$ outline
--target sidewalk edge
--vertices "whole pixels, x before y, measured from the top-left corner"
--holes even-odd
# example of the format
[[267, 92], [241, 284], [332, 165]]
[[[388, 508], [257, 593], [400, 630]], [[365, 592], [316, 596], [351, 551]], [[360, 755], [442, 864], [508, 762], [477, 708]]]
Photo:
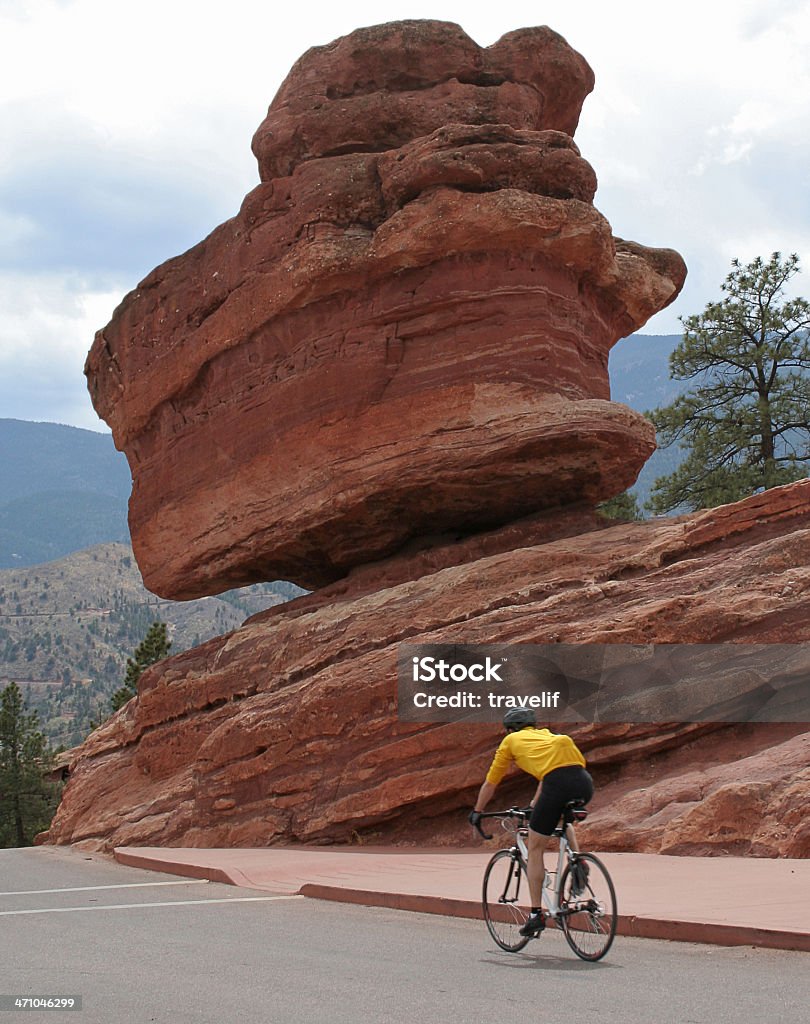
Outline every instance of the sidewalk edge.
[[239, 870], [234, 868], [228, 869], [182, 862], [164, 861], [152, 856], [134, 854], [123, 848], [114, 848], [113, 855], [115, 860], [124, 865], [159, 872], [223, 883], [245, 888], [256, 888], [255, 884]]
[[[637, 915], [619, 915], [617, 934], [624, 936], [728, 946], [750, 945], [755, 947], [810, 952], [810, 934], [745, 926], [669, 920], [642, 917]], [[424, 895], [377, 892], [311, 883], [300, 886], [299, 894], [312, 898], [402, 910], [482, 920], [481, 906], [477, 902]]]

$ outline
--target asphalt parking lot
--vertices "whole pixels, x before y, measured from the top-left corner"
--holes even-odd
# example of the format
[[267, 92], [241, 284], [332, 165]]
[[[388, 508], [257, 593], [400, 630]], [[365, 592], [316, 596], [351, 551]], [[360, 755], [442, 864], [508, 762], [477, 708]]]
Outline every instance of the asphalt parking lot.
[[768, 1015], [785, 1024], [805, 1024], [810, 996], [810, 961], [805, 953], [618, 938], [606, 960], [591, 965], [575, 959], [559, 933], [548, 934], [518, 954], [504, 954], [493, 946], [481, 922], [320, 901], [159, 874], [117, 864], [99, 855], [58, 848], [0, 851], [0, 995], [81, 997], [81, 1010], [0, 1010], [0, 1020], [64, 1020], [84, 1024], [116, 1022], [302, 1024], [324, 1020], [341, 1024], [430, 1024], [449, 1018], [456, 1024], [485, 1024], [543, 1009], [543, 1019], [557, 1007], [566, 1020], [630, 1024], [740, 1024]]

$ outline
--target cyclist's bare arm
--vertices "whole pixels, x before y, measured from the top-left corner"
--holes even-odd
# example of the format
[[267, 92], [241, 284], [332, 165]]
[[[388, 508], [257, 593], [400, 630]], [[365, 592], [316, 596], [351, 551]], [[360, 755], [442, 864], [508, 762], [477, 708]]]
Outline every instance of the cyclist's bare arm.
[[477, 811], [483, 811], [496, 791], [497, 786], [485, 780], [480, 789], [474, 808]]

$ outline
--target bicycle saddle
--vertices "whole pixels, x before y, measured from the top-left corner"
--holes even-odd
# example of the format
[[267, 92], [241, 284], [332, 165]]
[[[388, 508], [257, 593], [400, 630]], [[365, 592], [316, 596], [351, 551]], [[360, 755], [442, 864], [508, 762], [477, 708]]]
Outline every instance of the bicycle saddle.
[[574, 821], [584, 821], [588, 816], [588, 812], [585, 808], [585, 800], [577, 799], [579, 800], [570, 801], [564, 805], [563, 815], [563, 819], [566, 824], [570, 824]]

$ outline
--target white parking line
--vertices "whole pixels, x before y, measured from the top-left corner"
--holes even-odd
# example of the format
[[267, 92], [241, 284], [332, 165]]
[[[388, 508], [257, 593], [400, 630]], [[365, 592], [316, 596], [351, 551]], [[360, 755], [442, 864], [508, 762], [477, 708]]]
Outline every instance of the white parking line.
[[0, 897], [42, 894], [49, 894], [65, 892], [73, 892], [144, 887], [210, 884], [208, 879], [196, 879], [194, 880], [153, 882], [147, 883], [132, 883], [64, 888], [6, 892], [0, 892]]
[[90, 911], [101, 911], [121, 909], [134, 909], [160, 907], [170, 907], [196, 905], [219, 904], [305, 899], [303, 895], [291, 894], [260, 897], [243, 897], [203, 900], [175, 901], [118, 905], [108, 905], [34, 909], [7, 911], [0, 911], [0, 916], [16, 916], [38, 914]]

